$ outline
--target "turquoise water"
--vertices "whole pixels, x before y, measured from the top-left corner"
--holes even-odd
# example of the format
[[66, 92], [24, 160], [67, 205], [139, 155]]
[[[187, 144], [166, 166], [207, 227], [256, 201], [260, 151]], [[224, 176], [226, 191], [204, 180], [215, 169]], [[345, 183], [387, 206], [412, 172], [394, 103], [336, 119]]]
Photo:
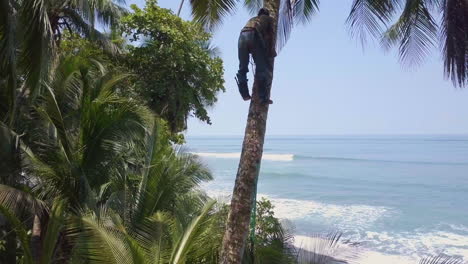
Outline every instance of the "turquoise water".
[[[361, 243], [361, 247], [387, 254], [409, 256], [419, 256], [442, 253], [461, 256], [468, 260], [468, 136], [293, 136], [287, 137], [267, 137], [264, 148], [264, 156], [258, 186], [258, 193], [273, 200], [277, 216], [289, 220], [294, 224], [296, 234], [306, 236], [316, 232], [331, 230], [341, 230], [348, 241]], [[237, 169], [243, 137], [189, 137], [187, 141], [188, 151], [198, 153], [214, 174], [215, 180], [203, 186], [213, 196], [231, 195]]]

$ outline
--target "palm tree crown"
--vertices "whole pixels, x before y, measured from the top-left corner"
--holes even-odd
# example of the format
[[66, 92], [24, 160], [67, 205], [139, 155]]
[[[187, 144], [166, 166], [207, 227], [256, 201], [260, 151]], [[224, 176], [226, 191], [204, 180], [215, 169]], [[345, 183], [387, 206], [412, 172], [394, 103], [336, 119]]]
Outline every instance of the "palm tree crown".
[[[452, 80], [456, 86], [465, 87], [468, 81], [468, 2], [464, 0], [353, 0], [350, 12], [346, 21], [350, 28], [351, 34], [359, 39], [364, 43], [368, 35], [378, 39], [384, 48], [398, 47], [400, 59], [404, 63], [412, 65], [421, 63], [434, 47], [440, 46], [443, 57], [445, 75]], [[294, 24], [308, 22], [319, 6], [319, 0], [281, 0], [281, 9], [278, 24], [277, 42], [278, 50], [284, 45], [289, 37]], [[192, 14], [195, 20], [201, 23], [211, 30], [219, 26], [224, 17], [232, 13], [241, 1], [235, 0], [191, 0]], [[244, 0], [243, 4], [250, 12], [256, 12], [263, 4], [264, 0]]]

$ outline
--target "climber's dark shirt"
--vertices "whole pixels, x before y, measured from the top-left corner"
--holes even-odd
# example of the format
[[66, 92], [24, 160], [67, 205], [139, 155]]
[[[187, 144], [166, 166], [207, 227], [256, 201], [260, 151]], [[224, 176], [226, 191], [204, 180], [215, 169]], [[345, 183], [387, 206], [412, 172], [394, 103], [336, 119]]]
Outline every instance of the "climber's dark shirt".
[[271, 56], [275, 56], [272, 54], [275, 54], [275, 50], [273, 41], [274, 31], [274, 21], [272, 17], [265, 15], [259, 15], [261, 16], [257, 16], [250, 19], [242, 30], [242, 31], [255, 30], [259, 33], [264, 42], [267, 49], [267, 53], [271, 55]]

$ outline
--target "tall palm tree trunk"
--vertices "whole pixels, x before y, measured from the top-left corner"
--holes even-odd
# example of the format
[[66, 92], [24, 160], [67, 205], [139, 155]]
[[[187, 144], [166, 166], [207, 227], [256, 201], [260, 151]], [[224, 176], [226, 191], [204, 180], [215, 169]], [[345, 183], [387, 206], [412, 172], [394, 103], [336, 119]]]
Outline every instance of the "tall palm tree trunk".
[[35, 215], [34, 217], [32, 230], [31, 239], [31, 250], [33, 259], [35, 263], [39, 263], [40, 262], [41, 252], [41, 236], [42, 230], [41, 225], [41, 221], [38, 215]]
[[[252, 100], [250, 104], [248, 117], [243, 144], [242, 151], [232, 197], [229, 214], [223, 241], [221, 257], [221, 263], [226, 264], [239, 264], [241, 263], [249, 230], [249, 225], [254, 199], [256, 184], [259, 173], [263, 151], [263, 147], [266, 129], [266, 124], [269, 106], [268, 104], [261, 104], [258, 95], [258, 84], [255, 79], [253, 87], [253, 93]], [[268, 9], [275, 22], [275, 35], [276, 37], [277, 24], [280, 4], [280, 0], [264, 0], [264, 7]], [[274, 59], [272, 57], [271, 62], [271, 77], [268, 86], [269, 91], [272, 83]]]

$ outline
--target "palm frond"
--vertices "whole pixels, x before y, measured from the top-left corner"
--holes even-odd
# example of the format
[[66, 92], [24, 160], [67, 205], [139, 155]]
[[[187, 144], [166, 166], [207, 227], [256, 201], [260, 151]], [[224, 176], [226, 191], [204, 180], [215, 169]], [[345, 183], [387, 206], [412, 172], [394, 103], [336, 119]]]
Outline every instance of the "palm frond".
[[66, 197], [69, 203], [76, 203], [78, 200], [77, 195], [81, 194], [76, 190], [77, 182], [74, 174], [72, 173], [70, 160], [67, 160], [63, 148], [51, 147], [52, 151], [48, 151], [43, 157], [40, 157], [33, 152], [28, 146], [22, 146], [22, 150], [25, 154], [28, 160], [28, 164], [26, 167], [35, 177], [35, 185], [32, 190], [37, 194], [39, 198], [45, 201], [51, 201], [58, 197]]
[[[143, 140], [148, 126], [146, 116], [150, 116], [150, 112], [146, 107], [140, 106], [130, 102], [114, 101], [113, 102], [107, 101], [107, 104], [101, 104], [96, 100], [91, 107], [89, 112], [85, 112], [83, 119], [86, 123], [84, 123], [81, 132], [83, 147], [82, 165], [88, 173], [97, 174], [100, 170], [103, 174], [107, 171], [107, 177], [92, 177], [90, 180], [92, 186], [100, 186], [108, 180], [110, 170], [115, 169], [116, 173], [119, 169], [128, 165], [128, 161], [126, 157], [136, 154], [143, 146]], [[121, 100], [116, 97], [108, 98], [105, 100]], [[98, 119], [92, 118], [97, 116]]]
[[319, 10], [319, 6], [320, 2], [319, 0], [296, 0], [292, 2], [294, 13], [295, 21], [305, 23], [310, 22], [312, 16], [316, 14]]
[[[12, 1], [8, 0], [0, 0], [0, 71], [4, 74], [0, 74], [0, 80], [3, 76], [6, 82], [5, 87], [6, 104], [8, 105], [8, 112], [3, 118], [0, 111], [0, 120], [8, 118], [11, 125], [14, 121], [14, 117], [16, 109], [17, 69], [17, 42], [16, 38], [17, 24], [17, 11], [13, 6]], [[5, 74], [5, 76], [1, 75]]]
[[294, 26], [298, 23], [306, 23], [310, 21], [313, 15], [318, 12], [319, 8], [319, 0], [285, 0], [280, 2], [280, 10], [278, 18], [277, 38], [276, 43], [276, 48], [278, 52], [285, 46], [291, 35]]
[[[196, 206], [200, 204], [200, 195], [193, 195], [193, 192], [201, 182], [211, 180], [212, 176], [207, 168], [194, 156], [190, 154], [180, 152], [177, 154], [170, 148], [163, 148], [158, 151], [154, 157], [147, 175], [143, 177], [144, 185], [141, 185], [137, 195], [138, 198], [136, 206], [135, 217], [139, 219], [153, 214], [157, 211], [168, 211], [172, 212], [178, 216], [189, 215], [200, 208]], [[173, 206], [177, 204], [181, 205], [187, 200], [192, 206]], [[185, 208], [193, 210], [190, 212], [184, 211]]]
[[116, 91], [116, 86], [129, 75], [108, 73], [97, 61], [95, 66], [68, 58], [64, 58], [60, 66], [55, 72], [49, 84], [44, 84], [46, 91], [38, 108], [45, 126], [53, 125], [53, 133], [51, 139], [44, 142], [42, 147], [47, 149], [41, 153], [35, 153], [30, 149], [25, 151], [29, 158], [31, 170], [38, 178], [37, 190], [41, 192], [41, 196], [49, 199], [61, 193], [70, 203], [73, 207], [86, 205], [92, 209], [97, 205], [100, 188], [112, 179], [123, 175], [131, 160], [142, 156], [145, 135], [152, 122], [152, 113], [144, 106], [133, 100], [119, 96]]
[[128, 10], [119, 4], [126, 5], [124, 0], [117, 1], [109, 0], [95, 0], [91, 2], [96, 15], [96, 19], [98, 23], [100, 23], [105, 26], [114, 26], [118, 23], [120, 18], [125, 15], [128, 14]]
[[156, 156], [160, 148], [158, 140], [159, 138], [159, 126], [158, 122], [155, 117], [152, 132], [146, 137], [146, 154], [144, 158], [145, 160], [137, 192], [135, 195], [135, 200], [136, 204], [134, 205], [136, 210], [134, 216], [133, 220], [138, 222], [140, 220], [144, 217], [143, 213], [145, 205], [144, 205], [147, 193], [148, 184], [148, 180], [150, 180], [150, 174], [153, 162], [153, 161], [157, 159]]
[[26, 82], [27, 86], [30, 90], [30, 95], [34, 98], [40, 93], [39, 89], [43, 81], [48, 80], [50, 69], [55, 60], [55, 43], [48, 13], [47, 0], [36, 0], [34, 1], [24, 1], [21, 7], [21, 18], [24, 31], [24, 39], [22, 47], [23, 52], [22, 54], [21, 61], [26, 73]]
[[135, 226], [135, 235], [136, 239], [145, 249], [147, 253], [147, 258], [150, 263], [169, 263], [172, 245], [182, 234], [181, 228], [174, 217], [168, 213], [164, 212], [157, 212], [152, 216], [145, 219]]
[[12, 184], [18, 181], [21, 176], [20, 171], [21, 173], [20, 139], [20, 135], [16, 134], [8, 125], [0, 121], [0, 138], [2, 143], [0, 145], [0, 183], [5, 184]]
[[196, 217], [185, 231], [181, 239], [174, 248], [173, 254], [172, 255], [171, 262], [175, 264], [182, 264], [186, 262], [188, 252], [189, 252], [194, 245], [193, 241], [196, 239], [202, 229], [202, 226], [208, 215], [208, 214], [216, 202], [213, 200], [208, 202], [202, 210], [199, 216]]
[[420, 264], [462, 264], [463, 262], [463, 260], [459, 258], [456, 258], [443, 255], [438, 255], [436, 256], [431, 256], [423, 258], [419, 263]]
[[22, 263], [27, 264], [32, 264], [34, 263], [30, 247], [30, 243], [29, 237], [26, 230], [21, 222], [11, 211], [4, 207], [5, 206], [0, 205], [0, 214], [7, 219], [12, 226], [18, 237], [19, 242], [21, 247], [23, 251], [23, 256]]
[[201, 43], [201, 45], [202, 49], [206, 51], [209, 55], [212, 59], [213, 58], [221, 57], [221, 50], [210, 41], [209, 40]]
[[56, 199], [53, 204], [51, 212], [49, 216], [45, 236], [42, 241], [41, 259], [39, 263], [44, 264], [53, 263], [54, 254], [57, 244], [59, 235], [65, 224], [65, 201]]
[[120, 48], [111, 41], [108, 36], [95, 29], [94, 24], [90, 23], [83, 19], [83, 16], [75, 10], [68, 8], [62, 10], [65, 16], [70, 22], [70, 27], [80, 34], [86, 37], [100, 45], [104, 50], [110, 54], [118, 54], [121, 52]]
[[317, 234], [313, 235], [306, 241], [302, 241], [297, 257], [298, 263], [303, 264], [323, 264], [342, 263], [340, 262], [348, 263], [352, 263], [358, 258], [358, 253], [351, 248], [346, 248], [342, 247], [340, 242], [342, 234], [339, 232], [332, 232], [326, 235], [322, 234]]
[[46, 204], [42, 201], [34, 197], [31, 193], [8, 186], [0, 184], [0, 205], [7, 209], [11, 212], [18, 216], [26, 213], [29, 215], [37, 215], [41, 216], [48, 211]]
[[180, 221], [183, 226], [187, 226], [190, 223], [192, 215], [202, 209], [204, 206], [210, 199], [206, 193], [202, 190], [197, 189], [191, 190], [182, 195], [179, 195], [177, 199], [174, 203], [174, 207], [177, 209], [173, 211], [174, 216]]
[[398, 43], [399, 45], [399, 53], [401, 61], [410, 65], [419, 64], [425, 56], [427, 56], [434, 44], [437, 36], [437, 25], [429, 11], [426, 1], [422, 0], [407, 0], [402, 13], [397, 22], [388, 29], [382, 40], [383, 47], [390, 47]]
[[223, 19], [234, 11], [237, 4], [238, 0], [189, 0], [192, 7], [192, 15], [195, 21], [203, 25], [207, 29], [211, 31], [221, 24]]
[[400, 0], [395, 1], [393, 0], [354, 0], [350, 12], [346, 21], [350, 29], [351, 35], [358, 38], [362, 44], [365, 44], [368, 34], [375, 38], [380, 38], [384, 29], [391, 20], [400, 4]]
[[[65, 126], [70, 130], [76, 126], [76, 119], [79, 119], [79, 110], [81, 102], [83, 81], [80, 77], [80, 69], [86, 68], [86, 63], [82, 61], [77, 57], [73, 58], [64, 58], [62, 57], [60, 62], [54, 71], [50, 81], [48, 84], [54, 94], [60, 110], [64, 119]], [[47, 99], [47, 92], [45, 96]]]
[[[116, 92], [116, 85], [123, 79], [129, 76], [125, 74], [119, 74], [107, 73], [102, 76], [98, 76], [102, 73], [94, 73], [94, 80], [89, 80], [93, 74], [88, 74], [84, 76], [83, 99], [83, 104], [81, 107], [81, 116], [79, 134], [80, 142], [81, 162], [83, 169], [88, 175], [91, 186], [100, 186], [106, 182], [113, 173], [118, 174], [120, 170], [127, 166], [129, 161], [127, 157], [143, 152], [145, 137], [154, 120], [151, 112], [146, 106], [140, 105], [137, 101], [121, 97]], [[94, 177], [100, 172], [107, 177]]]
[[284, 0], [286, 1], [281, 1], [278, 18], [276, 44], [276, 50], [278, 54], [288, 41], [295, 23], [294, 18], [295, 14], [294, 13], [295, 10], [293, 5], [294, 5], [293, 0]]
[[244, 5], [249, 13], [252, 15], [257, 15], [258, 12], [261, 7], [262, 9], [264, 2], [264, 0], [244, 0]]
[[123, 232], [115, 222], [119, 217], [105, 210], [97, 215], [93, 213], [85, 214], [78, 220], [74, 226], [70, 226], [68, 233], [69, 236], [74, 237], [75, 249], [75, 257], [84, 261], [88, 261], [92, 263], [126, 264], [141, 263], [144, 258], [144, 251], [134, 244], [125, 232]]
[[468, 78], [468, 5], [467, 1], [461, 0], [444, 0], [443, 3], [442, 38], [443, 44], [443, 51], [445, 70], [446, 75], [457, 85], [461, 87], [467, 86]]
[[15, 39], [16, 23], [16, 10], [14, 9], [10, 0], [1, 0], [0, 3], [0, 62], [0, 66], [7, 68], [5, 64], [11, 63], [11, 61], [15, 61], [16, 51]]
[[60, 144], [64, 151], [66, 160], [69, 162], [71, 161], [73, 152], [72, 145], [69, 139], [62, 112], [57, 101], [53, 90], [49, 85], [45, 84], [46, 91], [45, 96], [47, 102], [45, 107], [38, 109], [40, 113], [42, 113], [45, 118], [54, 126], [57, 132]]

